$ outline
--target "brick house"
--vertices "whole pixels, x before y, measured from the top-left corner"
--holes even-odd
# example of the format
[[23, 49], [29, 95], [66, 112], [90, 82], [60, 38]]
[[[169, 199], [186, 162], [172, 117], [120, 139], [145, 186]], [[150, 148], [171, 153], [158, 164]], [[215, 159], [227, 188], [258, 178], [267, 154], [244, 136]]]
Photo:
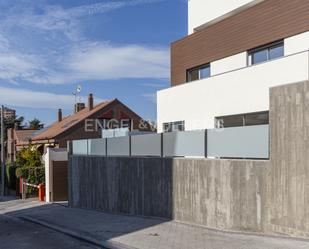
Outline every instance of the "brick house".
[[[102, 102], [94, 106], [93, 99], [93, 95], [89, 93], [88, 102], [88, 106], [81, 104], [76, 105], [75, 112], [72, 116], [62, 117], [62, 112], [60, 108], [58, 111], [58, 120], [49, 127], [43, 130], [38, 134], [31, 138], [31, 144], [43, 145], [37, 147], [50, 147], [67, 148], [67, 141], [82, 139], [101, 138], [102, 125], [104, 129], [126, 127], [130, 130], [150, 131], [151, 128], [148, 122], [143, 121], [143, 119], [128, 107], [117, 99]], [[142, 120], [142, 125], [140, 126]]]
[[23, 129], [9, 128], [7, 131], [7, 155], [6, 157], [9, 162], [14, 162], [16, 159], [16, 153], [22, 149], [23, 148], [28, 146], [31, 139], [35, 134], [39, 130], [29, 129]]

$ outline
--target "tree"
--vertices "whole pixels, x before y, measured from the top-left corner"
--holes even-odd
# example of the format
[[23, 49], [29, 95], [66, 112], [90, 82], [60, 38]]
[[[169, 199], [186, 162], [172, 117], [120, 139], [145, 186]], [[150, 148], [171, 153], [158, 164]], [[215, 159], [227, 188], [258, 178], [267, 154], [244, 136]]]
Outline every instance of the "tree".
[[35, 118], [29, 121], [29, 128], [32, 129], [39, 129], [43, 128], [44, 125], [43, 125], [39, 119]]
[[21, 128], [23, 126], [24, 118], [25, 117], [21, 116], [16, 118], [15, 117], [14, 124], [17, 124], [18, 128]]
[[9, 128], [13, 128], [17, 126], [19, 128], [21, 128], [23, 126], [24, 118], [23, 116], [18, 117], [16, 116], [14, 117], [5, 119], [5, 125], [7, 129]]

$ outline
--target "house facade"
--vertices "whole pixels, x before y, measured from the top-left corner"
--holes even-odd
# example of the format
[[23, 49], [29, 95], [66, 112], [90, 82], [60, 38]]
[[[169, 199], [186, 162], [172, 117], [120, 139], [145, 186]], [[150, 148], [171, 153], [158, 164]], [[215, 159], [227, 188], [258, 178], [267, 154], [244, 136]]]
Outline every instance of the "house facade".
[[144, 120], [130, 108], [117, 99], [102, 102], [94, 106], [93, 94], [89, 94], [87, 107], [83, 104], [75, 105], [75, 114], [65, 117], [62, 116], [62, 110], [58, 109], [58, 120], [53, 124], [31, 138], [31, 143], [39, 146], [42, 150], [42, 152], [46, 151], [46, 147], [63, 148], [67, 148], [67, 142], [72, 140], [101, 138], [102, 134], [102, 129], [127, 128], [131, 131], [133, 130], [148, 131], [152, 130], [149, 123]]
[[309, 2], [305, 0], [295, 0], [291, 1], [281, 0], [188, 0], [188, 36], [171, 44], [171, 87], [157, 92], [157, 114], [158, 132], [184, 130], [191, 130], [266, 124], [269, 124], [269, 89], [277, 86], [309, 80]]
[[6, 158], [8, 162], [13, 162], [16, 160], [16, 156], [19, 151], [23, 148], [29, 146], [29, 141], [30, 143], [31, 139], [35, 134], [39, 130], [29, 129], [19, 129], [16, 127], [14, 128], [9, 128], [7, 131], [7, 153]]

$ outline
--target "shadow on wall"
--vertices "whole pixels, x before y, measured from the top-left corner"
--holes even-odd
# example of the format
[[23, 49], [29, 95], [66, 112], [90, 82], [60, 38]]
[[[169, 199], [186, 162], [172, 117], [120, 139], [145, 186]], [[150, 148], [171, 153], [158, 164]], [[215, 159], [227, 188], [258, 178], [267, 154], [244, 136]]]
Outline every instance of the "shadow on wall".
[[148, 158], [100, 157], [87, 157], [71, 156], [69, 163], [69, 205], [72, 207], [86, 208], [100, 210], [106, 212], [145, 216], [161, 217], [171, 219], [173, 219], [173, 160], [160, 158]]
[[270, 90], [270, 145], [271, 149], [269, 161], [239, 160], [181, 159], [157, 158], [98, 157], [92, 156], [70, 156], [69, 165], [69, 206], [101, 210], [105, 212], [120, 213], [135, 215], [162, 217], [224, 230], [249, 231], [271, 234], [284, 234], [298, 237], [309, 238], [309, 169], [308, 165], [309, 157], [309, 110], [308, 106], [309, 82], [303, 82], [294, 84], [276, 87]]

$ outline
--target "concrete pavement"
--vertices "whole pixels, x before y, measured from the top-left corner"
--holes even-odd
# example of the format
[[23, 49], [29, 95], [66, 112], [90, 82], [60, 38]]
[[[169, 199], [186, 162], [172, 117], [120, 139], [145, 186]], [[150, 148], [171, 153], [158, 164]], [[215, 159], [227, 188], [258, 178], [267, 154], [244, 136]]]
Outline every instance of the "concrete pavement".
[[94, 211], [68, 208], [60, 205], [42, 205], [21, 210], [6, 212], [11, 217], [17, 217], [43, 225], [68, 234], [80, 236], [103, 246], [114, 248], [163, 249], [171, 248], [184, 249], [261, 249], [305, 249], [309, 248], [309, 241], [249, 235], [227, 233], [215, 231], [204, 228], [182, 224], [176, 222], [163, 220], [126, 216], [107, 214]]

